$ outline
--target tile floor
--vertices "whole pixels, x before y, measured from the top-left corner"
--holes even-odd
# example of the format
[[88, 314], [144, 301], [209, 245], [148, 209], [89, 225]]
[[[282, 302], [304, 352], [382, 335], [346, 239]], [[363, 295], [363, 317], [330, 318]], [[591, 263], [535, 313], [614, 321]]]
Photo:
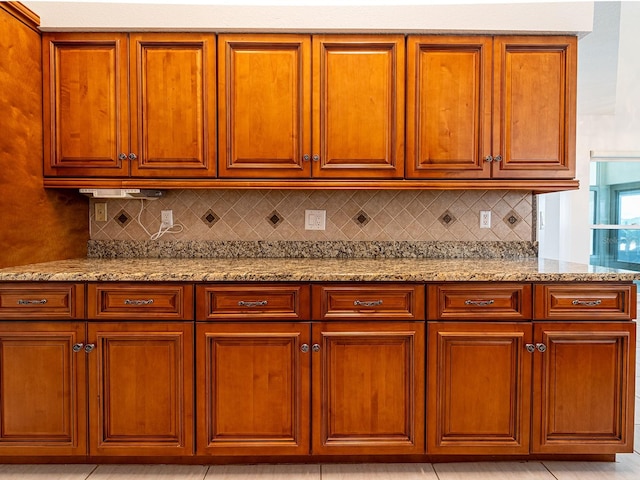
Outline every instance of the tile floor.
[[412, 464], [257, 465], [241, 466], [138, 465], [0, 465], [0, 480], [205, 480], [640, 480], [640, 339], [639, 335], [636, 359], [636, 383], [635, 454], [617, 454], [615, 462], [558, 462], [554, 461]]

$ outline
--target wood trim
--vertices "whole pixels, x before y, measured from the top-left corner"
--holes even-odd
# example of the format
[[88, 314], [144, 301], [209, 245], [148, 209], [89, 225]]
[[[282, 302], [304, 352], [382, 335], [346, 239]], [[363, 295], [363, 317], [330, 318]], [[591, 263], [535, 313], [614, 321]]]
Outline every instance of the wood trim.
[[152, 189], [273, 189], [296, 190], [483, 190], [524, 190], [536, 193], [546, 193], [579, 189], [579, 180], [254, 180], [234, 180], [212, 179], [203, 180], [183, 179], [102, 179], [73, 177], [75, 178], [44, 178], [44, 188], [129, 188]]
[[0, 10], [4, 10], [10, 14], [30, 28], [38, 32], [39, 34], [40, 17], [34, 12], [20, 2], [10, 1], [8, 2], [0, 2]]

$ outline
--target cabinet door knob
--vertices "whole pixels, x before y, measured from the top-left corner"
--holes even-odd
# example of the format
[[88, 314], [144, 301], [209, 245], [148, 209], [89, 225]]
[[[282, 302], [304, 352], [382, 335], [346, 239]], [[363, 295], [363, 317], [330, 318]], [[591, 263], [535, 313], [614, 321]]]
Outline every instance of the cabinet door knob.
[[85, 345], [84, 349], [86, 353], [89, 353], [95, 349], [95, 344], [88, 344], [86, 345]]
[[320, 160], [320, 156], [316, 154], [315, 156], [314, 154], [312, 158], [314, 162], [318, 162]]
[[306, 344], [301, 345], [301, 350], [303, 353], [307, 353], [309, 350], [309, 345], [305, 343]]
[[483, 159], [487, 162], [492, 162], [493, 160], [493, 158], [490, 154]]
[[75, 353], [79, 352], [83, 349], [84, 345], [83, 343], [77, 343], [73, 345], [72, 349]]
[[541, 343], [537, 343], [536, 346], [539, 352], [543, 353], [547, 350], [547, 346], [545, 344]]
[[535, 345], [531, 344], [525, 344], [525, 346], [526, 350], [530, 353], [532, 353], [534, 352], [536, 348]]
[[121, 153], [118, 155], [118, 159], [122, 161], [122, 160], [126, 160], [128, 158], [126, 154], [125, 153]]
[[312, 347], [313, 352], [317, 352], [320, 351], [320, 345], [318, 344], [313, 344]]
[[310, 161], [310, 155], [308, 154], [304, 154], [303, 157], [303, 161], [307, 162]]
[[134, 153], [130, 153], [128, 157], [131, 160], [135, 160], [137, 159], [137, 155]]

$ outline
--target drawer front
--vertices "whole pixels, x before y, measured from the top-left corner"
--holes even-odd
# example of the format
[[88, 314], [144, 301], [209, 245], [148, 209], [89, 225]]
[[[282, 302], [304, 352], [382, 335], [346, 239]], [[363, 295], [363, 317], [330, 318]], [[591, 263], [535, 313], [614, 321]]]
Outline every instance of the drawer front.
[[532, 288], [530, 284], [508, 283], [454, 283], [450, 284], [434, 284], [428, 286], [428, 320], [501, 321], [528, 321], [532, 319]]
[[128, 283], [93, 283], [88, 285], [88, 318], [98, 320], [111, 320], [115, 319], [128, 320], [193, 320], [193, 286], [189, 284], [150, 284]]
[[308, 320], [310, 316], [310, 285], [256, 283], [257, 284], [227, 284], [197, 285], [196, 290], [196, 318], [201, 321], [214, 320]]
[[312, 310], [314, 320], [421, 320], [425, 320], [425, 298], [424, 285], [416, 284], [391, 284], [359, 285], [349, 284], [345, 285], [333, 284], [312, 286], [313, 303]]
[[14, 283], [0, 284], [0, 319], [79, 319], [84, 318], [85, 289], [83, 284], [46, 282], [41, 284], [27, 283]]
[[636, 288], [634, 284], [617, 284], [592, 282], [583, 284], [564, 284], [560, 283], [552, 284], [535, 284], [535, 297], [534, 316], [536, 320], [632, 320], [636, 318]]

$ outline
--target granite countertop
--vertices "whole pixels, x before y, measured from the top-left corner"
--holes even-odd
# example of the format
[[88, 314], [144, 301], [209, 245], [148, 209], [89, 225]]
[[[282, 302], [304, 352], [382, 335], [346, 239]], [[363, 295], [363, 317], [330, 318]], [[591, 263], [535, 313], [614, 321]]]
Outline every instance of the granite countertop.
[[194, 259], [160, 258], [106, 259], [81, 258], [0, 269], [0, 281], [191, 281], [195, 282], [232, 281], [501, 281], [621, 281], [640, 280], [640, 273], [536, 258], [514, 259], [348, 259], [324, 258], [220, 258]]

